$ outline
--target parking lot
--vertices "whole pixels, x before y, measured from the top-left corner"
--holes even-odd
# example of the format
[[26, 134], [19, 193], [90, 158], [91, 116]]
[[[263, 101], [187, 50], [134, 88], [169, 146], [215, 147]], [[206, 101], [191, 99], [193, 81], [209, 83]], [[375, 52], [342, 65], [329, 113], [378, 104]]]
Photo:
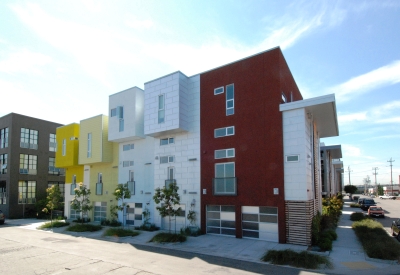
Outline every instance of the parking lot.
[[[377, 206], [381, 207], [384, 209], [385, 213], [385, 218], [375, 218], [376, 220], [380, 222], [389, 233], [391, 232], [391, 227], [392, 221], [396, 220], [400, 218], [400, 200], [384, 199], [379, 199], [379, 197], [375, 197], [377, 198], [373, 198]], [[367, 211], [362, 211], [361, 209], [355, 208], [353, 210], [358, 212], [361, 211], [367, 215]], [[358, 195], [358, 194], [354, 196], [358, 196], [361, 198], [370, 198], [370, 197], [363, 195]]]

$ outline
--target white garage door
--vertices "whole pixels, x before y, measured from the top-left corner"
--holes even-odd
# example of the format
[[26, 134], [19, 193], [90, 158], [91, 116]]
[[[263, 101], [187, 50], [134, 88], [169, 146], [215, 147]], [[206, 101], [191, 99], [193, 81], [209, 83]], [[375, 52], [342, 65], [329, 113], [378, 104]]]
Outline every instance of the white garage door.
[[242, 206], [242, 224], [243, 238], [252, 238], [275, 242], [279, 242], [278, 227], [278, 209], [275, 207], [269, 207], [247, 206]]

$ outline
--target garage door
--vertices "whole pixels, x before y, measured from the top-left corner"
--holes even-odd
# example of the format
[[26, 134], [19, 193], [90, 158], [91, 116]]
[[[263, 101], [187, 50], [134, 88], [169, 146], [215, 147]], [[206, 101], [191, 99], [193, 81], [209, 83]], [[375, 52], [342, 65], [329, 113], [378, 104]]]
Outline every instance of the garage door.
[[235, 215], [235, 206], [213, 205], [207, 205], [207, 233], [212, 234], [218, 234], [232, 236], [236, 236]]
[[269, 241], [275, 242], [279, 242], [278, 229], [278, 209], [275, 207], [269, 207], [247, 206], [242, 206], [242, 224], [243, 238], [251, 238]]
[[127, 215], [126, 216], [126, 224], [129, 225], [139, 226], [142, 225], [142, 203], [128, 203], [129, 207], [126, 210]]

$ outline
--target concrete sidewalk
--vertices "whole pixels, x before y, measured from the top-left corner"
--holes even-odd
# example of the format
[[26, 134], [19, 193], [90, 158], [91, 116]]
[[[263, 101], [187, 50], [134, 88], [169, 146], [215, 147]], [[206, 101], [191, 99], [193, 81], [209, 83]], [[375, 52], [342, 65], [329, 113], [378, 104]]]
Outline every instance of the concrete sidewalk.
[[[176, 250], [197, 253], [205, 255], [215, 256], [252, 262], [263, 263], [259, 260], [267, 250], [278, 250], [291, 249], [297, 251], [302, 251], [307, 250], [307, 246], [284, 244], [248, 239], [240, 239], [229, 237], [210, 235], [204, 235], [197, 237], [189, 237], [187, 241], [183, 243], [176, 243], [160, 244], [147, 242], [158, 232], [141, 232], [139, 236], [122, 238], [112, 237], [102, 237], [103, 231], [78, 233], [65, 231], [65, 228], [57, 228], [48, 232], [67, 234], [73, 236], [78, 236], [122, 243], [126, 243], [171, 249]], [[385, 261], [370, 259], [365, 255], [363, 249], [351, 227], [352, 222], [349, 217], [354, 211], [349, 207], [350, 201], [345, 200], [345, 204], [341, 218], [337, 230], [338, 238], [333, 244], [333, 248], [330, 253], [326, 253], [333, 265], [332, 269], [327, 268], [308, 271], [326, 274], [335, 274], [370, 275], [383, 274], [388, 275], [393, 274], [400, 274], [400, 266], [397, 262], [391, 261]], [[27, 220], [8, 220], [5, 222], [9, 225], [19, 226], [26, 229], [35, 230], [38, 226], [45, 222], [32, 219]]]

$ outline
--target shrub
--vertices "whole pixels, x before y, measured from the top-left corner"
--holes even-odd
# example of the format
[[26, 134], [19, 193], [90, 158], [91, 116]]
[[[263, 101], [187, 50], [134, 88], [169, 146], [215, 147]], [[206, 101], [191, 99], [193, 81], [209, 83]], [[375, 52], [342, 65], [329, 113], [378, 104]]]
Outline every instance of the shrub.
[[321, 238], [318, 244], [318, 245], [322, 251], [331, 251], [332, 249], [332, 240], [330, 236], [328, 235], [323, 238]]
[[360, 208], [360, 205], [357, 203], [351, 203], [350, 206], [352, 208]]
[[89, 218], [83, 218], [83, 219], [79, 217], [75, 220], [73, 220], [73, 222], [80, 223], [87, 223], [91, 221], [91, 219]]
[[152, 242], [162, 243], [173, 242], [185, 242], [186, 240], [186, 236], [180, 234], [166, 233], [160, 233], [156, 235], [149, 241]]
[[131, 236], [132, 237], [139, 235], [139, 232], [134, 231], [132, 230], [120, 228], [108, 228], [104, 234], [104, 236], [108, 236], [123, 237]]
[[159, 230], [160, 228], [155, 225], [156, 224], [151, 224], [149, 223], [147, 224], [142, 224], [141, 226], [137, 227], [135, 227], [135, 230], [149, 231], [151, 232]]
[[312, 244], [316, 246], [319, 241], [320, 234], [321, 228], [321, 215], [319, 211], [317, 214], [317, 215], [314, 216], [312, 220], [312, 229], [311, 227], [312, 233]]
[[321, 264], [325, 264], [329, 267], [333, 267], [330, 262], [329, 259], [323, 256], [317, 255], [303, 251], [299, 253], [289, 249], [286, 250], [270, 250], [260, 259], [263, 261], [270, 262], [274, 264], [283, 265], [289, 265], [301, 268], [313, 269], [317, 269]]
[[87, 232], [85, 231], [94, 232], [102, 229], [102, 226], [98, 225], [86, 224], [74, 224], [76, 225], [69, 226], [67, 229], [67, 231], [80, 232]]
[[101, 221], [101, 225], [108, 226], [116, 227], [121, 226], [121, 222], [120, 222], [116, 220], [105, 220], [107, 219]]
[[354, 212], [356, 213], [352, 213], [350, 216], [350, 220], [354, 221], [358, 221], [368, 218], [368, 217], [363, 214], [365, 213], [359, 212]]
[[352, 227], [360, 241], [365, 251], [370, 258], [373, 258], [389, 260], [398, 260], [400, 256], [400, 244], [394, 238], [390, 237], [384, 229], [381, 223], [375, 221], [371, 219], [367, 218], [360, 220], [353, 223]]
[[52, 222], [47, 222], [38, 227], [38, 229], [57, 228], [67, 226], [70, 224], [67, 222], [54, 221]]
[[201, 234], [201, 229], [197, 227], [192, 227], [186, 226], [188, 227], [182, 228], [180, 229], [180, 233], [181, 235], [190, 236], [196, 237], [201, 235], [202, 233]]

